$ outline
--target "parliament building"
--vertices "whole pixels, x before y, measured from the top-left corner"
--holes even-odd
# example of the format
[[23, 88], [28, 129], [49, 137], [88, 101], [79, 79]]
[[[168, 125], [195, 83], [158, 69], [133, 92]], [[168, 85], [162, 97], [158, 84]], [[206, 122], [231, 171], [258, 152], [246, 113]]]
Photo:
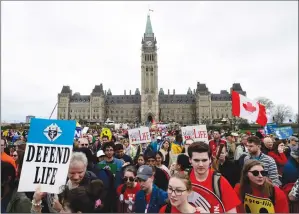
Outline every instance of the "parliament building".
[[246, 96], [246, 92], [242, 90], [241, 84], [237, 83], [232, 84], [230, 91], [222, 90], [217, 94], [212, 94], [204, 83], [197, 82], [195, 89], [189, 88], [186, 94], [176, 94], [175, 90], [164, 92], [163, 88], [158, 89], [158, 65], [157, 42], [151, 25], [150, 14], [147, 19], [145, 32], [142, 41], [141, 66], [141, 91], [137, 88], [133, 93], [124, 91], [124, 95], [113, 95], [111, 89], [105, 90], [102, 84], [95, 86], [90, 95], [82, 95], [77, 92], [73, 94], [70, 86], [63, 86], [61, 91], [58, 95], [57, 116], [58, 119], [69, 119], [85, 121], [91, 123], [104, 123], [108, 118], [116, 123], [145, 123], [152, 120], [166, 122], [177, 122], [181, 124], [187, 124], [210, 123], [215, 120], [228, 119], [232, 118], [231, 105], [231, 91], [233, 90]]

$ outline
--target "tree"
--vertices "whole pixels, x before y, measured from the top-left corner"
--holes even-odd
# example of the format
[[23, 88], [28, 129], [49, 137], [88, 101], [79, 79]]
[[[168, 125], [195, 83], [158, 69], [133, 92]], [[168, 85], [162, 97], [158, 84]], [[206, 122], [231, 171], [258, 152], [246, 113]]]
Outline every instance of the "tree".
[[299, 120], [298, 116], [299, 118], [298, 113], [296, 113], [294, 120], [295, 123], [298, 123], [298, 118]]
[[275, 106], [273, 102], [269, 99], [264, 97], [258, 97], [256, 100], [261, 104], [265, 106], [267, 108], [265, 109], [271, 112]]
[[284, 122], [284, 121], [292, 116], [292, 111], [290, 107], [282, 104], [275, 106], [273, 117], [273, 121], [279, 124], [280, 122], [280, 124]]

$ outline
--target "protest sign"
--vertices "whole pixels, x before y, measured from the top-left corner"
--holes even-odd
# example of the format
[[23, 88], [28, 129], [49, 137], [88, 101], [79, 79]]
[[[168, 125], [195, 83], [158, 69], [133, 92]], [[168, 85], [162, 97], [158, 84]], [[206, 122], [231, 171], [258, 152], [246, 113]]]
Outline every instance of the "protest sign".
[[103, 128], [101, 133], [100, 136], [101, 140], [103, 136], [107, 136], [110, 141], [112, 138], [112, 133], [110, 129], [108, 128]]
[[81, 127], [76, 127], [75, 132], [75, 136], [73, 137], [77, 139], [81, 137], [82, 131]]
[[272, 134], [274, 134], [280, 139], [287, 139], [293, 135], [293, 131], [292, 127], [288, 126], [286, 127], [280, 127], [274, 128], [274, 133]]
[[244, 203], [244, 207], [245, 213], [275, 213], [274, 205], [273, 204], [269, 198], [263, 198], [250, 195], [246, 193], [245, 196]]
[[67, 175], [69, 167], [70, 159], [72, 152], [74, 133], [77, 121], [40, 119], [33, 118], [30, 125], [30, 129], [26, 146], [20, 180], [19, 183], [18, 192], [28, 192], [35, 191], [40, 184], [41, 186], [41, 192], [55, 193], [55, 194], [59, 193], [60, 187], [66, 183]]
[[278, 127], [276, 123], [268, 123], [264, 128], [265, 134], [267, 135], [276, 133], [275, 132], [275, 130], [274, 129]]
[[206, 125], [199, 125], [195, 126], [191, 126], [181, 127], [182, 134], [183, 138], [184, 141], [188, 139], [192, 139], [196, 142], [202, 141], [203, 142], [208, 143], [208, 135]]
[[148, 127], [139, 127], [141, 128], [132, 129], [128, 130], [129, 140], [130, 144], [134, 144], [147, 143], [151, 141], [150, 136], [150, 132]]
[[82, 135], [86, 134], [88, 132], [89, 128], [90, 127], [84, 127], [82, 131], [81, 132]]

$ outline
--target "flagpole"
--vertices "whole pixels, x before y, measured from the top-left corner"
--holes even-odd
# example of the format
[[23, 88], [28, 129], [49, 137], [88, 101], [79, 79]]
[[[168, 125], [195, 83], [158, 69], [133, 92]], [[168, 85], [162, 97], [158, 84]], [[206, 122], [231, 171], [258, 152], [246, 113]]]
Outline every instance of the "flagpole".
[[51, 115], [50, 116], [49, 118], [50, 120], [58, 104], [57, 102], [56, 105], [55, 105], [53, 110], [52, 111]]

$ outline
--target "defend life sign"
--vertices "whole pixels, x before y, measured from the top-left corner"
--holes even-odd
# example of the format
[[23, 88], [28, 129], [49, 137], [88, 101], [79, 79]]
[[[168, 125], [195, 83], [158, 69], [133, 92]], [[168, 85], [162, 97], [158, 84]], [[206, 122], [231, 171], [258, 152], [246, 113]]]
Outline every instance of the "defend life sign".
[[208, 135], [206, 125], [198, 125], [196, 126], [191, 126], [181, 127], [182, 134], [183, 138], [184, 141], [188, 139], [193, 139], [195, 143], [196, 142], [203, 141], [201, 142], [209, 143], [208, 139]]
[[59, 120], [37, 119], [31, 119], [30, 129], [26, 146], [20, 180], [19, 183], [18, 192], [26, 192], [35, 191], [40, 184], [41, 188], [41, 191], [51, 193], [58, 194], [61, 186], [66, 184], [66, 180], [73, 146], [74, 133], [76, 126], [76, 121]]
[[147, 143], [151, 141], [149, 128], [147, 127], [139, 127], [141, 128], [132, 129], [128, 130], [129, 140], [130, 144], [136, 144]]

